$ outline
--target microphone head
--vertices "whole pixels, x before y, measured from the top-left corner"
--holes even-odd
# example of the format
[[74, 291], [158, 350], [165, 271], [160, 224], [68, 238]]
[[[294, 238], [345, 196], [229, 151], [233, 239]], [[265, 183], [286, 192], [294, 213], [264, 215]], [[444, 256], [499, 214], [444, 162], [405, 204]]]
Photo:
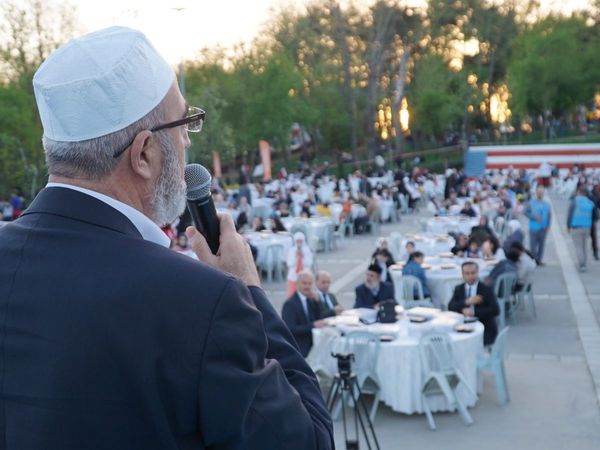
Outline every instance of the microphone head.
[[212, 178], [208, 170], [203, 166], [199, 164], [188, 164], [185, 168], [185, 181], [187, 188], [187, 200], [193, 201], [208, 197], [210, 194], [210, 190]]

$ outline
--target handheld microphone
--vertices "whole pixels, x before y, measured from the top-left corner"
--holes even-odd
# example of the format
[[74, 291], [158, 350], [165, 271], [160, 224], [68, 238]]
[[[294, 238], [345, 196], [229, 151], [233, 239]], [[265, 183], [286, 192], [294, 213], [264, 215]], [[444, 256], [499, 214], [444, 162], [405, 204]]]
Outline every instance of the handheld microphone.
[[188, 164], [185, 168], [185, 180], [187, 188], [187, 206], [195, 227], [205, 238], [213, 254], [216, 254], [219, 247], [220, 226], [215, 206], [210, 191], [212, 177], [206, 168], [199, 164]]

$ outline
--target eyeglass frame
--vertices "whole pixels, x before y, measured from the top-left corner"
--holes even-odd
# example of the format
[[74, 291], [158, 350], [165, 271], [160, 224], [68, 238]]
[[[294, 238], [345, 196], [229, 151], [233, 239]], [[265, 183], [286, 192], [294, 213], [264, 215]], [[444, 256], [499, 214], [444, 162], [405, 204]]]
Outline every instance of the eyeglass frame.
[[[166, 129], [173, 128], [191, 123], [199, 119], [203, 122], [206, 114], [204, 110], [196, 107], [188, 107], [198, 109], [199, 112], [175, 121], [170, 122], [156, 126], [148, 131], [154, 132]], [[117, 158], [121, 156], [133, 143], [135, 141], [135, 137], [127, 146], [113, 154], [113, 158]], [[190, 130], [186, 128], [186, 131], [191, 132], [200, 132], [202, 127], [200, 127], [200, 130]]]

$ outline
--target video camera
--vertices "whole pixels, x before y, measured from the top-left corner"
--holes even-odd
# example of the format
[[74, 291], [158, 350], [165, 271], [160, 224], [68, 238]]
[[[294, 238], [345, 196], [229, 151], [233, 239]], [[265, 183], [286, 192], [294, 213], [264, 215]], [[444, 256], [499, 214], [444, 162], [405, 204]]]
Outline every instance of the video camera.
[[338, 366], [338, 370], [340, 377], [344, 378], [350, 376], [352, 372], [351, 364], [355, 359], [353, 353], [333, 353], [332, 351], [331, 356], [337, 359]]

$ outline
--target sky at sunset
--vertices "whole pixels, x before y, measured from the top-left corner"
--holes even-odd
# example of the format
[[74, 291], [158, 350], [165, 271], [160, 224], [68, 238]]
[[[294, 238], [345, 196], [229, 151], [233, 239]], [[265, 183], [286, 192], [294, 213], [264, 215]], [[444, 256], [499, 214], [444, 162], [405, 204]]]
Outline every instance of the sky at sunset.
[[[192, 58], [200, 48], [220, 45], [228, 48], [241, 41], [251, 41], [267, 23], [272, 9], [299, 8], [308, 1], [304, 0], [291, 1], [287, 0], [152, 0], [72, 0], [78, 9], [78, 16], [84, 31], [91, 31], [112, 25], [125, 25], [139, 29], [148, 35], [160, 52], [170, 61], [174, 63], [183, 58]], [[584, 7], [588, 2], [584, 0], [541, 0], [542, 5], [565, 11]], [[355, 0], [354, 4], [368, 6], [372, 1], [362, 1]], [[415, 0], [411, 3], [420, 4], [421, 0]]]

